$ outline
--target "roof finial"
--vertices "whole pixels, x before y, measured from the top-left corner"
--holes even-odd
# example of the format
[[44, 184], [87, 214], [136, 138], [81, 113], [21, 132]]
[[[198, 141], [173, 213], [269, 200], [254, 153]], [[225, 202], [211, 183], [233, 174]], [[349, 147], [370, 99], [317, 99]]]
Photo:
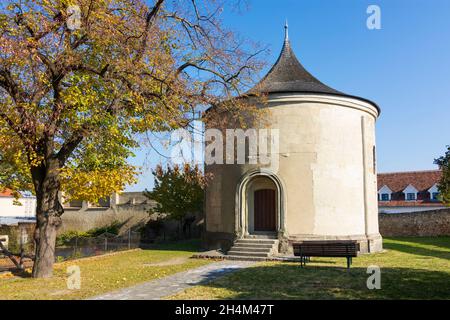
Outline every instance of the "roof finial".
[[286, 18], [285, 23], [285, 27], [284, 25], [285, 31], [285, 41], [288, 41], [288, 22]]

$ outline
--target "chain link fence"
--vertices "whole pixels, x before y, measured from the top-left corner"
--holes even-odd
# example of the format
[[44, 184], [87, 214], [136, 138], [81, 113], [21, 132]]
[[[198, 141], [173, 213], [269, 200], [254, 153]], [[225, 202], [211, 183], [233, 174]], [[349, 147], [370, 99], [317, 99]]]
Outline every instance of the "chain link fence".
[[140, 232], [129, 230], [125, 234], [119, 235], [108, 233], [104, 233], [95, 237], [74, 237], [69, 241], [66, 242], [62, 245], [57, 246], [55, 250], [55, 255], [56, 261], [63, 261], [71, 259], [101, 255], [107, 253], [138, 248], [140, 244]]
[[[195, 224], [190, 221], [181, 225], [175, 221], [153, 221], [134, 230], [130, 229], [120, 234], [105, 232], [101, 234], [94, 236], [87, 234], [77, 233], [66, 235], [57, 239], [55, 251], [55, 261], [60, 262], [68, 260], [86, 257], [103, 255], [108, 253], [139, 248], [145, 248], [152, 247], [155, 243], [170, 242], [185, 239], [200, 238], [203, 230], [203, 226]], [[33, 236], [34, 226], [30, 224], [20, 226], [3, 230], [6, 235], [2, 237], [9, 239], [9, 246], [5, 243], [18, 262], [26, 268], [31, 267], [34, 254], [34, 247]], [[15, 269], [13, 262], [0, 249], [0, 272]]]

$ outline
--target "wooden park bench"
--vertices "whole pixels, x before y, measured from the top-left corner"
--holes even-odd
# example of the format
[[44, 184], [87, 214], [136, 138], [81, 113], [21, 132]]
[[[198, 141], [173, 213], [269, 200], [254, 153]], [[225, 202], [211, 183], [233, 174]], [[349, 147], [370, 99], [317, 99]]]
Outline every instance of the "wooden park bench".
[[301, 267], [306, 266], [306, 262], [310, 260], [310, 257], [347, 257], [347, 268], [349, 269], [351, 265], [353, 257], [357, 257], [360, 247], [359, 243], [357, 241], [349, 240], [345, 240], [339, 241], [331, 240], [329, 241], [308, 241], [296, 242], [292, 244], [293, 246], [294, 255], [300, 257]]

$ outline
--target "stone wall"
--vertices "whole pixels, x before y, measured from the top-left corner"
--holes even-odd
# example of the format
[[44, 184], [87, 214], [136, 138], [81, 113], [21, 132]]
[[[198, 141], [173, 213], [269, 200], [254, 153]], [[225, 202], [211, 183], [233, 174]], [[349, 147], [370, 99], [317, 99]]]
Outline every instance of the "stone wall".
[[58, 231], [59, 234], [69, 231], [87, 231], [92, 229], [109, 225], [114, 222], [119, 222], [121, 225], [121, 231], [125, 231], [131, 228], [134, 229], [144, 225], [151, 218], [148, 211], [152, 206], [152, 204], [138, 204], [134, 205], [128, 204], [122, 204], [107, 208], [89, 208], [83, 209], [65, 208], [65, 213], [61, 216], [62, 220], [61, 228]]
[[155, 206], [155, 202], [146, 198], [142, 192], [125, 192], [120, 194], [116, 193], [107, 199], [103, 199], [100, 203], [90, 204], [85, 201], [66, 203], [65, 211], [62, 217], [62, 225], [58, 232], [60, 234], [69, 231], [87, 231], [92, 229], [109, 225], [114, 222], [119, 222], [121, 225], [121, 232], [130, 229], [135, 229], [144, 225], [151, 218], [148, 211]]
[[381, 235], [389, 237], [394, 236], [450, 236], [450, 208], [446, 209], [428, 211], [394, 214], [379, 214], [379, 226]]
[[[94, 207], [72, 208], [65, 208], [65, 213], [61, 216], [62, 220], [61, 228], [58, 231], [58, 235], [71, 231], [85, 232], [96, 228], [110, 225], [114, 222], [119, 222], [120, 228], [119, 233], [124, 234], [130, 229], [135, 231], [140, 229], [146, 225], [150, 220], [157, 220], [159, 214], [150, 214], [149, 210], [155, 206], [154, 202], [147, 199], [138, 199], [139, 194], [136, 193], [137, 197], [133, 195], [127, 199], [125, 203], [116, 204], [109, 207]], [[170, 240], [178, 237], [179, 222], [168, 219], [163, 221], [163, 227], [159, 236], [162, 240]], [[191, 232], [187, 233], [192, 237], [197, 237], [202, 227], [203, 220], [199, 216], [191, 227]], [[150, 236], [153, 241], [156, 236]]]

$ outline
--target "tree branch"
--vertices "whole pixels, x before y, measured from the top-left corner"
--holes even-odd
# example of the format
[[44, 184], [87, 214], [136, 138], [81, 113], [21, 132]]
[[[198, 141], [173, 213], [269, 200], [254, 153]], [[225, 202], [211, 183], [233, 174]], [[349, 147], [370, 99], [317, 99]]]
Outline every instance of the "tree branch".
[[56, 157], [60, 163], [61, 168], [62, 167], [75, 149], [76, 149], [83, 139], [84, 137], [82, 130], [76, 130], [69, 139], [67, 139], [58, 152], [56, 156]]
[[136, 56], [135, 61], [137, 61], [141, 59], [147, 45], [149, 33], [154, 21], [156, 18], [165, 0], [158, 0], [155, 5], [149, 13], [147, 13], [146, 18], [146, 22], [144, 31], [143, 35], [144, 37], [137, 55]]

